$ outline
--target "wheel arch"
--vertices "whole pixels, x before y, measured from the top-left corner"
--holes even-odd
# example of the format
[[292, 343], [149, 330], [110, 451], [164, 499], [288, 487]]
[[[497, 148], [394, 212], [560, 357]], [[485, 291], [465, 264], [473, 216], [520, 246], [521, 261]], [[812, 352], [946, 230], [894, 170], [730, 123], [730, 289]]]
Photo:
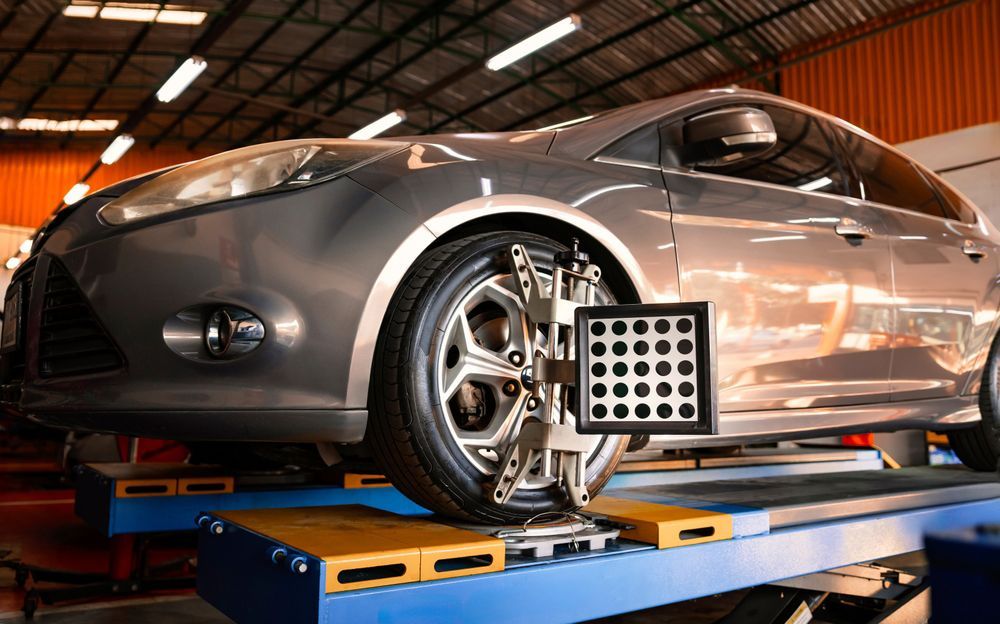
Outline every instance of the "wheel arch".
[[641, 303], [655, 300], [653, 290], [640, 265], [625, 243], [603, 224], [587, 214], [567, 204], [546, 198], [520, 195], [500, 195], [478, 198], [457, 204], [430, 217], [398, 246], [385, 263], [364, 307], [352, 349], [346, 396], [347, 405], [359, 406], [368, 404], [369, 385], [377, 340], [385, 322], [390, 302], [416, 260], [430, 250], [457, 239], [474, 234], [505, 230], [519, 230], [548, 237], [568, 245], [571, 237], [579, 237], [582, 247], [603, 270], [607, 281], [618, 300], [623, 303]]

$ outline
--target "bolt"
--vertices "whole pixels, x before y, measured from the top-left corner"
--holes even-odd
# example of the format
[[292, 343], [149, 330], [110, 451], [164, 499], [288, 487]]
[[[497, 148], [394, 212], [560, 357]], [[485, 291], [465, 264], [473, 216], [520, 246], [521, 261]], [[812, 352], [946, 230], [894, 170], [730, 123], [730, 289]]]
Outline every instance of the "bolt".
[[305, 574], [308, 570], [308, 565], [304, 557], [295, 557], [291, 562], [290, 566], [292, 571], [297, 574]]
[[212, 534], [217, 535], [221, 535], [224, 531], [224, 527], [223, 523], [219, 521], [215, 521], [209, 526], [209, 530]]
[[517, 351], [512, 351], [508, 356], [509, 361], [516, 366], [520, 366], [524, 360], [523, 354]]
[[508, 396], [512, 396], [516, 394], [519, 390], [519, 385], [515, 380], [510, 380], [505, 382], [502, 388], [504, 394]]
[[528, 399], [527, 404], [527, 411], [533, 411], [538, 408], [540, 401], [535, 397], [533, 396]]

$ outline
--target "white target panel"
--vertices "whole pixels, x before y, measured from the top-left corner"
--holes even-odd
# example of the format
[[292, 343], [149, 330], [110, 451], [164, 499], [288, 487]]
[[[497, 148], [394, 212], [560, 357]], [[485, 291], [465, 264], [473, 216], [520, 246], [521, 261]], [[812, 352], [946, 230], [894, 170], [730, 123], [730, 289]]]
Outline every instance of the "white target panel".
[[577, 387], [577, 430], [583, 433], [715, 434], [717, 429], [716, 386], [714, 336], [714, 310], [711, 301], [676, 304], [597, 306], [578, 309], [576, 319]]

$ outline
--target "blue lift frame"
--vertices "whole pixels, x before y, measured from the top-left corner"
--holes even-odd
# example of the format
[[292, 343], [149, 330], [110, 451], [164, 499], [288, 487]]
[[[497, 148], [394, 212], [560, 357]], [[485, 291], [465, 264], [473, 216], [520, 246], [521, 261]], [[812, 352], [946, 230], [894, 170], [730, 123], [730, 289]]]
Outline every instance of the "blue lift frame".
[[[159, 532], [192, 531], [196, 528], [196, 520], [204, 511], [228, 511], [232, 510], [360, 504], [403, 515], [418, 515], [429, 513], [392, 487], [345, 488], [331, 485], [294, 486], [279, 486], [272, 489], [239, 490], [226, 494], [116, 498], [114, 480], [103, 479], [92, 469], [84, 467], [79, 474], [76, 496], [76, 514], [109, 537], [116, 535]], [[854, 459], [846, 460], [767, 464], [689, 470], [621, 472], [613, 476], [607, 489], [733, 479], [881, 469], [883, 463], [878, 450], [857, 449]]]

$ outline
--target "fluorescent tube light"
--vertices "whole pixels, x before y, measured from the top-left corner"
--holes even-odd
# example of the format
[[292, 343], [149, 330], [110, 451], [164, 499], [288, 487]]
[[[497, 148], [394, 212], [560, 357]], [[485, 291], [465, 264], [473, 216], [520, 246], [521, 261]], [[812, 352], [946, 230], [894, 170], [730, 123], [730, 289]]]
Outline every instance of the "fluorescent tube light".
[[493, 71], [497, 71], [573, 32], [581, 27], [581, 19], [577, 14], [572, 14], [515, 44], [489, 59], [486, 63], [486, 67]]
[[155, 4], [135, 4], [113, 3], [79, 2], [75, 1], [64, 7], [62, 12], [64, 16], [80, 18], [94, 18], [99, 17], [103, 19], [140, 22], [152, 22], [179, 25], [196, 26], [202, 24], [208, 16], [206, 11], [191, 10], [185, 7], [163, 6]]
[[110, 165], [116, 162], [131, 148], [135, 140], [130, 134], [122, 134], [115, 138], [102, 154], [100, 158], [101, 162], [106, 165]]
[[71, 4], [63, 7], [63, 15], [68, 17], [89, 18], [97, 17], [100, 7], [96, 5], [79, 5]]
[[207, 67], [207, 63], [202, 57], [194, 56], [184, 61], [156, 93], [157, 99], [161, 102], [167, 103], [177, 98]]
[[188, 25], [193, 26], [200, 25], [207, 17], [207, 13], [202, 11], [164, 9], [159, 12], [156, 18], [156, 23], [165, 23], [179, 25]]
[[30, 118], [16, 119], [8, 117], [0, 117], [0, 130], [41, 131], [63, 132], [94, 131], [112, 131], [118, 126], [119, 121], [111, 119], [58, 120], [43, 118]]
[[19, 247], [19, 251], [25, 254], [30, 253], [31, 249], [33, 245], [33, 239], [28, 238], [24, 240]]
[[90, 188], [88, 184], [80, 182], [74, 185], [64, 196], [63, 200], [66, 205], [71, 205], [77, 202], [81, 199], [86, 196]]
[[159, 9], [116, 6], [104, 6], [100, 11], [99, 15], [103, 19], [127, 21], [147, 22], [151, 22], [155, 20]]
[[351, 134], [346, 138], [358, 140], [370, 139], [405, 121], [406, 117], [405, 111], [401, 109], [397, 109], [369, 124]]
[[11, 257], [6, 260], [5, 266], [7, 269], [12, 270], [16, 269], [21, 263], [21, 259], [15, 256], [16, 257]]

